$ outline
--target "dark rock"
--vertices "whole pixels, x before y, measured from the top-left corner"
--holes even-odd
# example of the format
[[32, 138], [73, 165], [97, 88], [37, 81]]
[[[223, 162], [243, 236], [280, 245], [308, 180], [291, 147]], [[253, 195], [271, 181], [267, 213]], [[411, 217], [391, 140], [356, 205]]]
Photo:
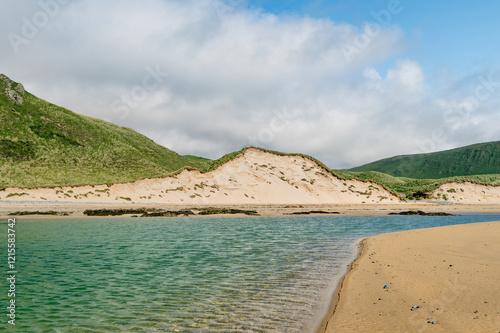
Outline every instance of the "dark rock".
[[129, 214], [143, 214], [148, 211], [144, 208], [140, 208], [138, 209], [96, 209], [94, 210], [88, 209], [84, 211], [84, 215], [91, 216], [119, 216]]
[[339, 212], [335, 212], [319, 211], [306, 211], [302, 212], [293, 212], [287, 215], [303, 215], [320, 214], [340, 214]]
[[211, 207], [207, 208], [202, 208], [198, 210], [200, 210], [199, 215], [205, 215], [226, 214], [242, 214], [254, 216], [259, 216], [258, 212], [254, 210], [242, 210], [236, 209], [220, 208], [216, 208]]
[[180, 211], [168, 211], [152, 212], [150, 213], [146, 212], [141, 215], [141, 217], [176, 217], [181, 215], [185, 216], [194, 215], [193, 211], [187, 210], [182, 210]]
[[188, 210], [174, 211], [168, 211], [157, 209], [137, 208], [139, 209], [107, 209], [85, 210], [84, 213], [85, 215], [90, 216], [117, 216], [133, 214], [141, 214], [141, 217], [174, 217], [182, 215], [184, 216], [195, 215], [192, 211]]
[[391, 215], [410, 215], [429, 216], [460, 216], [457, 214], [453, 214], [442, 212], [431, 212], [427, 213], [419, 210], [411, 210], [413, 211], [396, 212], [392, 212], [388, 214]]
[[17, 216], [36, 215], [43, 215], [62, 216], [68, 216], [73, 212], [65, 212], [47, 211], [22, 211], [18, 212], [10, 213], [9, 216]]

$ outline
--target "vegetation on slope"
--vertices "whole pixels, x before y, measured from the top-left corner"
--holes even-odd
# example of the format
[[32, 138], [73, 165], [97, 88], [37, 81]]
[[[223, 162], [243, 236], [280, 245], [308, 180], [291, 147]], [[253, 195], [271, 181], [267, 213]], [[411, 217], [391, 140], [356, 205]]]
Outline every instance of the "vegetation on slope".
[[404, 177], [422, 179], [439, 179], [448, 177], [491, 174], [500, 174], [500, 141], [477, 144], [445, 151], [426, 154], [422, 154], [398, 156], [380, 160], [358, 167], [351, 169], [351, 171], [363, 172], [372, 171], [376, 171], [399, 177]]
[[357, 172], [346, 170], [331, 170], [338, 176], [345, 179], [358, 179], [362, 180], [373, 181], [383, 185], [392, 192], [410, 200], [417, 199], [425, 199], [427, 195], [444, 183], [455, 182], [461, 183], [466, 182], [470, 182], [479, 184], [494, 185], [500, 185], [500, 174], [481, 175], [461, 176], [449, 177], [438, 179], [420, 179], [400, 177], [396, 177], [386, 174], [374, 171], [362, 172]]
[[227, 154], [216, 160], [212, 161], [208, 164], [206, 170], [204, 171], [210, 171], [214, 170], [220, 166], [236, 158], [245, 152], [246, 148], [244, 148], [244, 149], [230, 153]]
[[184, 155], [183, 157], [187, 159], [190, 163], [189, 166], [193, 167], [201, 171], [205, 171], [209, 169], [210, 166], [213, 161], [209, 159], [202, 157], [195, 156], [191, 155]]
[[464, 182], [470, 182], [479, 184], [494, 185], [500, 186], [500, 174], [475, 175], [447, 177], [439, 179], [420, 179], [404, 177], [397, 177], [376, 171], [358, 172], [347, 170], [336, 170], [330, 169], [321, 162], [310, 156], [298, 153], [286, 153], [254, 147], [247, 147], [247, 148], [227, 154], [220, 158], [210, 162], [204, 171], [210, 171], [236, 158], [245, 152], [246, 149], [253, 148], [277, 155], [284, 156], [300, 156], [312, 160], [338, 178], [348, 180], [355, 179], [374, 182], [381, 185], [391, 192], [404, 199], [415, 200], [424, 199], [434, 190], [444, 183], [455, 182], [461, 183]]
[[166, 176], [186, 167], [196, 167], [202, 169], [206, 167], [207, 162], [196, 158], [181, 156], [131, 129], [115, 125], [108, 122], [80, 115], [40, 99], [26, 92], [22, 94], [23, 104], [18, 104], [6, 95], [5, 91], [9, 82], [0, 77], [0, 187], [16, 186], [23, 187], [33, 187], [67, 185], [100, 184], [133, 181], [139, 179]]

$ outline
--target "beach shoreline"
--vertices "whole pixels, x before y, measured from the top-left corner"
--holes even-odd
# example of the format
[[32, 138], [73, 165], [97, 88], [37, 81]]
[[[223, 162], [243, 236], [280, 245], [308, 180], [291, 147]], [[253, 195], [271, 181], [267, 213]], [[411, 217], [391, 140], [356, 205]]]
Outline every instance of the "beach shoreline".
[[[48, 216], [52, 218], [77, 218], [88, 217], [84, 214], [84, 210], [115, 209], [138, 209], [142, 208], [175, 211], [204, 209], [208, 208], [223, 209], [235, 209], [251, 211], [256, 211], [259, 216], [267, 216], [271, 217], [300, 215], [301, 214], [314, 216], [335, 215], [363, 216], [368, 215], [386, 215], [393, 213], [418, 210], [431, 213], [442, 212], [453, 214], [500, 214], [500, 205], [490, 204], [444, 204], [425, 202], [414, 202], [391, 204], [267, 204], [167, 204], [119, 203], [91, 203], [24, 201], [0, 201], [0, 218], [6, 218], [17, 212], [44, 212], [51, 211], [69, 214], [65, 216]], [[28, 215], [37, 218], [47, 215]], [[197, 214], [192, 217], [202, 217]]]
[[496, 278], [500, 273], [500, 260], [496, 255], [500, 250], [497, 240], [500, 235], [500, 222], [483, 222], [422, 229], [417, 229], [378, 235], [362, 239], [357, 258], [350, 264], [349, 270], [340, 281], [331, 303], [330, 312], [316, 332], [361, 332], [365, 331], [406, 332], [451, 332], [498, 331], [500, 324], [500, 288], [495, 284]]
[[354, 245], [353, 254], [353, 258], [347, 262], [343, 264], [347, 266], [347, 267], [338, 280], [333, 287], [333, 292], [329, 294], [331, 295], [327, 304], [327, 308], [326, 312], [321, 313], [318, 317], [320, 319], [316, 324], [311, 332], [320, 333], [325, 333], [329, 321], [331, 317], [335, 312], [340, 300], [340, 295], [346, 276], [352, 271], [354, 263], [356, 262], [363, 252], [364, 246], [365, 246], [364, 242], [365, 238], [362, 238], [355, 241]]

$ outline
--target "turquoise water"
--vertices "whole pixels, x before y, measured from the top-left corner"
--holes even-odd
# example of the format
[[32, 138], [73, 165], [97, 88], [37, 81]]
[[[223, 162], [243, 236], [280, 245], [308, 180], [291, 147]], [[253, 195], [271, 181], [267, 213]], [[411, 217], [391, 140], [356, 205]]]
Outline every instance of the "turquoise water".
[[[229, 218], [85, 219], [17, 219], [16, 230], [17, 265], [16, 296], [16, 331], [23, 332], [306, 332], [312, 329], [323, 304], [329, 299], [336, 275], [343, 270], [354, 249], [353, 242], [362, 237], [380, 233], [418, 228], [484, 221], [500, 220], [500, 215], [467, 215], [459, 217], [383, 216], [353, 216], [265, 218], [261, 217]], [[3, 278], [1, 298], [3, 310], [8, 305], [7, 284]], [[0, 329], [13, 329], [8, 323], [5, 309]], [[1, 224], [4, 232], [8, 226]]]

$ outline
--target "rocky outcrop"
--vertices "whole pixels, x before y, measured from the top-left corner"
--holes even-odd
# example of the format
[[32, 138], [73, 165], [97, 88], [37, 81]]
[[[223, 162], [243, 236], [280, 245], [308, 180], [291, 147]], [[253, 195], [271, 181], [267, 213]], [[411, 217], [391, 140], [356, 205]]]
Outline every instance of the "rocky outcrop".
[[14, 103], [17, 104], [23, 104], [23, 100], [22, 96], [25, 92], [24, 86], [21, 84], [17, 83], [13, 81], [5, 75], [4, 74], [0, 74], [0, 80], [4, 89], [3, 93]]
[[13, 81], [5, 75], [4, 74], [0, 74], [0, 78], [1, 82], [2, 82], [6, 85], [11, 86]]
[[17, 104], [23, 104], [23, 100], [20, 94], [18, 93], [14, 90], [6, 90], [5, 92], [8, 98], [13, 102]]
[[24, 94], [25, 93], [25, 89], [23, 85], [20, 83], [18, 83], [16, 87], [13, 89], [16, 91], [20, 94]]

